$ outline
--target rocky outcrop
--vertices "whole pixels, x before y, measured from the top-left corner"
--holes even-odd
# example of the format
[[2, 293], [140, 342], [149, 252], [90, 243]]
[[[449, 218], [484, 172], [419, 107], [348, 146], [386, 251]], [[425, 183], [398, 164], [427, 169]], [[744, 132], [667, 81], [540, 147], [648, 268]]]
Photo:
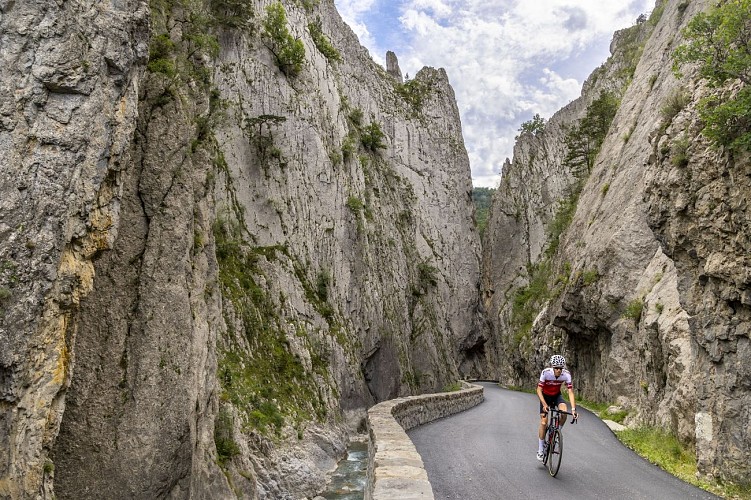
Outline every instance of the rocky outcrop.
[[122, 2], [104, 7], [93, 1], [49, 5], [45, 2], [0, 2], [3, 39], [0, 222], [0, 388], [0, 498], [97, 498], [106, 490], [111, 498], [296, 498], [315, 495], [371, 404], [392, 397], [436, 390], [481, 367], [476, 354], [487, 338], [478, 308], [479, 242], [472, 223], [471, 182], [454, 95], [444, 71], [425, 67], [406, 87], [373, 62], [328, 0], [317, 2]]
[[[603, 76], [610, 81], [620, 73], [618, 55], [628, 31], [614, 37], [612, 58], [590, 78], [580, 99], [553, 116], [539, 136], [521, 135], [494, 202], [484, 242], [483, 294], [499, 341], [493, 348], [512, 361], [497, 374], [511, 384], [531, 385], [550, 354], [565, 353], [580, 393], [588, 399], [616, 402], [629, 411], [628, 425], [648, 424], [663, 427], [696, 447], [700, 472], [730, 480], [748, 478], [748, 436], [730, 431], [730, 424], [739, 420], [751, 397], [744, 379], [749, 327], [747, 209], [749, 160], [712, 147], [700, 133], [696, 103], [711, 90], [694, 74], [678, 80], [671, 71], [671, 54], [681, 42], [680, 28], [709, 2], [659, 2], [646, 27], [653, 26], [592, 169], [575, 197], [576, 178], [552, 158], [563, 158], [567, 147], [560, 131], [575, 125], [597, 94]], [[519, 314], [529, 304], [537, 304], [526, 331], [520, 327]], [[673, 113], [667, 108], [685, 93], [681, 106]]]
[[387, 72], [395, 78], [399, 83], [403, 83], [403, 78], [396, 54], [391, 51], [387, 51], [386, 56], [386, 68]]

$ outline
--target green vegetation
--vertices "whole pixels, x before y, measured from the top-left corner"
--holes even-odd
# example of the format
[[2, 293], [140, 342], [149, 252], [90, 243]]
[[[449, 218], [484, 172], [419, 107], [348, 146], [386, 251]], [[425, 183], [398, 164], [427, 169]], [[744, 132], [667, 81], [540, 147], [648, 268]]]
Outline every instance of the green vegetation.
[[493, 194], [496, 192], [494, 188], [477, 187], [472, 189], [472, 197], [475, 207], [475, 223], [481, 237], [482, 237], [487, 224]]
[[579, 197], [582, 187], [582, 182], [575, 185], [571, 193], [566, 197], [558, 201], [558, 205], [555, 213], [548, 227], [548, 241], [545, 253], [546, 257], [551, 258], [557, 251], [562, 233], [566, 230], [572, 221], [576, 211]]
[[535, 114], [532, 119], [527, 121], [523, 122], [518, 130], [521, 134], [529, 133], [535, 136], [539, 135], [544, 131], [546, 122], [539, 114]]
[[385, 135], [382, 131], [379, 124], [377, 122], [373, 122], [362, 129], [360, 139], [362, 144], [365, 149], [375, 153], [379, 149], [385, 149], [386, 147], [383, 141]]
[[670, 473], [685, 481], [706, 489], [711, 489], [708, 483], [697, 480], [697, 466], [694, 450], [685, 446], [672, 434], [661, 429], [649, 427], [641, 427], [616, 432], [617, 437], [627, 446], [643, 457]]
[[674, 117], [684, 109], [690, 101], [690, 96], [682, 89], [675, 89], [670, 95], [660, 109], [660, 113], [665, 127], [672, 121]]
[[307, 12], [311, 12], [315, 7], [319, 5], [320, 0], [295, 0], [295, 3], [302, 6]]
[[[166, 78], [165, 91], [159, 104], [169, 101], [177, 95], [176, 85], [195, 82], [205, 87], [209, 86], [211, 78], [210, 71], [205, 63], [205, 59], [215, 59], [219, 51], [219, 43], [212, 30], [217, 23], [216, 19], [199, 10], [197, 6], [178, 0], [152, 0], [150, 3], [153, 35], [150, 41], [147, 68], [152, 74], [161, 75]], [[179, 39], [169, 27], [172, 22], [172, 11], [177, 8], [187, 9], [189, 22], [183, 23]]]
[[324, 302], [328, 300], [330, 287], [331, 287], [331, 274], [327, 271], [323, 271], [318, 274], [316, 282], [316, 294], [319, 300]]
[[535, 318], [546, 301], [559, 295], [563, 287], [569, 282], [570, 274], [570, 263], [564, 264], [561, 274], [557, 275], [553, 273], [553, 258], [559, 246], [560, 237], [572, 221], [577, 205], [582, 183], [578, 182], [574, 187], [573, 191], [565, 198], [559, 200], [557, 209], [547, 229], [547, 245], [543, 254], [543, 258], [536, 264], [527, 266], [528, 285], [516, 291], [514, 296], [511, 314], [511, 323], [515, 331], [513, 339], [515, 347], [519, 346], [523, 340], [528, 338]]
[[664, 12], [665, 7], [667, 3], [667, 0], [663, 0], [657, 4], [652, 12], [649, 17], [647, 22], [651, 27], [655, 27], [661, 18]]
[[363, 111], [359, 108], [351, 109], [347, 116], [347, 118], [351, 125], [358, 129], [362, 126], [363, 120]]
[[726, 147], [732, 151], [751, 150], [751, 65], [751, 0], [731, 0], [719, 4], [706, 13], [700, 13], [693, 18], [683, 32], [687, 42], [674, 51], [674, 70], [680, 77], [680, 67], [686, 63], [698, 64], [700, 76], [708, 81], [711, 87], [721, 87], [728, 82], [739, 81], [743, 85], [735, 95], [728, 95], [727, 90], [703, 99], [699, 104], [699, 113], [705, 125], [703, 132], [715, 145]]
[[249, 0], [209, 0], [208, 5], [218, 25], [233, 28], [245, 29], [251, 26], [250, 22], [254, 15], [252, 4]]
[[[614, 404], [606, 402], [597, 402], [583, 398], [578, 395], [576, 396], [577, 405], [587, 409], [595, 414], [601, 419], [613, 421], [617, 423], [622, 423], [628, 415], [630, 411], [623, 409], [621, 409], [613, 413], [607, 411]], [[567, 394], [564, 394], [564, 398], [568, 400]]]
[[341, 152], [343, 160], [346, 161], [354, 157], [354, 154], [356, 150], [355, 140], [351, 135], [347, 135], [342, 143]]
[[588, 286], [598, 281], [600, 277], [599, 273], [597, 269], [593, 269], [591, 270], [587, 270], [583, 272], [581, 276], [582, 280], [584, 286]]
[[644, 306], [644, 302], [643, 298], [639, 297], [640, 298], [635, 298], [628, 303], [622, 315], [623, 318], [633, 319], [637, 324], [641, 317], [643, 310]]
[[225, 466], [227, 462], [240, 453], [240, 449], [234, 440], [233, 433], [233, 418], [229, 411], [225, 408], [221, 408], [215, 419], [214, 426], [214, 437], [218, 458], [218, 462], [220, 466]]
[[152, 37], [149, 48], [149, 60], [146, 68], [153, 73], [160, 73], [172, 79], [177, 74], [176, 65], [173, 57], [177, 47], [166, 32]]
[[364, 203], [360, 199], [355, 196], [350, 195], [347, 200], [346, 205], [348, 209], [352, 212], [355, 217], [356, 221], [356, 226], [359, 233], [365, 229], [364, 222], [361, 214], [367, 214], [367, 209]]
[[[292, 352], [287, 338], [289, 325], [280, 317], [280, 309], [264, 285], [266, 280], [260, 265], [263, 258], [267, 261], [279, 260], [293, 265], [294, 273], [305, 290], [306, 297], [327, 321], [332, 315], [305, 276], [304, 269], [290, 254], [285, 246], [251, 247], [244, 244], [242, 227], [239, 223], [220, 219], [214, 225], [217, 258], [219, 266], [219, 281], [222, 294], [232, 307], [226, 322], [229, 329], [219, 356], [218, 376], [222, 387], [222, 401], [231, 403], [240, 413], [243, 430], [255, 430], [264, 434], [278, 434], [287, 419], [296, 424], [325, 417], [326, 409], [314, 375], [324, 379], [328, 376], [325, 352], [317, 357], [325, 362], [312, 365], [316, 374], [306, 372], [300, 358]], [[305, 338], [306, 324], [293, 325], [299, 335]], [[312, 357], [316, 356], [314, 345], [309, 347]], [[224, 449], [231, 451], [231, 444], [223, 443]]]
[[[149, 4], [151, 13], [151, 28], [152, 36], [149, 47], [148, 74], [151, 84], [146, 86], [145, 102], [155, 109], [180, 100], [203, 102], [209, 97], [209, 112], [194, 111], [192, 118], [195, 126], [194, 139], [191, 144], [189, 154], [193, 154], [201, 146], [213, 155], [213, 127], [222, 114], [223, 105], [217, 91], [212, 88], [211, 70], [208, 61], [215, 59], [219, 52], [219, 43], [213, 31], [217, 23], [211, 12], [206, 12], [200, 5], [182, 0], [151, 0]], [[181, 23], [181, 30], [174, 30], [175, 21], [172, 11], [180, 11], [180, 19], [188, 19]]]
[[550, 296], [550, 291], [548, 285], [548, 279], [550, 272], [550, 264], [548, 260], [544, 260], [536, 265], [529, 265], [527, 271], [529, 278], [529, 285], [516, 291], [513, 300], [511, 322], [515, 330], [513, 339], [516, 347], [529, 335], [534, 320], [538, 313], [541, 306]]
[[337, 62], [341, 61], [341, 54], [331, 43], [327, 36], [323, 33], [321, 20], [319, 16], [314, 22], [308, 24], [308, 30], [318, 51], [322, 54], [331, 62]]
[[364, 203], [358, 198], [354, 196], [349, 196], [346, 205], [354, 214], [358, 214], [364, 210]]
[[286, 165], [282, 152], [274, 143], [272, 128], [277, 127], [286, 121], [285, 117], [274, 115], [261, 115], [253, 118], [245, 118], [245, 133], [249, 136], [250, 142], [256, 149], [259, 155], [261, 164], [264, 169], [268, 168], [271, 160], [275, 160], [283, 169]]
[[424, 102], [435, 90], [434, 82], [427, 82], [420, 80], [413, 79], [411, 80], [407, 79], [404, 83], [400, 84], [397, 83], [395, 88], [398, 95], [408, 103], [412, 110], [413, 116], [418, 114], [421, 110]]
[[438, 282], [438, 276], [439, 272], [437, 268], [433, 266], [426, 261], [418, 263], [418, 272], [420, 287], [424, 289], [428, 288], [430, 286], [436, 286]]
[[643, 22], [626, 29], [621, 32], [620, 42], [617, 49], [622, 55], [623, 59], [622, 67], [617, 75], [621, 79], [628, 85], [632, 80], [638, 63], [643, 52], [646, 38], [647, 38]]
[[584, 117], [568, 130], [564, 139], [567, 151], [563, 161], [564, 165], [580, 178], [586, 178], [590, 173], [619, 105], [620, 101], [617, 95], [610, 91], [603, 91], [588, 107]]
[[268, 47], [275, 57], [277, 65], [284, 74], [289, 77], [293, 77], [299, 74], [305, 59], [305, 50], [302, 41], [293, 37], [288, 30], [287, 25], [286, 11], [280, 2], [276, 2], [266, 7], [266, 17], [263, 22], [263, 34], [270, 42]]
[[442, 388], [441, 392], [455, 392], [461, 390], [461, 383], [459, 382], [454, 382], [452, 383], [447, 385]]
[[[379, 123], [375, 121], [371, 121], [366, 127], [364, 124], [364, 112], [359, 108], [351, 108], [346, 99], [342, 99], [342, 110], [346, 112], [347, 119], [349, 126], [349, 131], [342, 144], [342, 154], [345, 161], [353, 157], [357, 149], [356, 143], [359, 137], [360, 145], [367, 151], [371, 153], [375, 153], [380, 149], [384, 149], [387, 147], [384, 142], [385, 136]], [[361, 154], [360, 159], [361, 163], [365, 166], [369, 160], [367, 156]]]
[[675, 140], [671, 148], [672, 157], [671, 155], [671, 161], [674, 166], [680, 167], [684, 167], [688, 165], [689, 161], [688, 149], [691, 143], [686, 138]]

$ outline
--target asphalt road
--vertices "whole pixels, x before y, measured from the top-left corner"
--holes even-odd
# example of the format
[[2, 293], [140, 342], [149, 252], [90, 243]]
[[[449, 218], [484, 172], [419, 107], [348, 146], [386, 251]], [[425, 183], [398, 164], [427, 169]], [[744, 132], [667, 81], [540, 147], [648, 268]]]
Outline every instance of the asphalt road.
[[407, 432], [422, 457], [436, 500], [479, 500], [567, 498], [584, 499], [714, 499], [718, 497], [679, 480], [643, 459], [621, 444], [606, 425], [596, 416], [585, 410], [579, 410], [579, 421], [576, 425], [566, 424], [564, 428], [564, 454], [557, 478], [550, 477], [545, 467], [536, 460], [538, 417], [538, 404], [536, 395], [505, 390], [492, 383], [481, 383], [485, 388], [485, 401], [472, 409], [413, 429]]

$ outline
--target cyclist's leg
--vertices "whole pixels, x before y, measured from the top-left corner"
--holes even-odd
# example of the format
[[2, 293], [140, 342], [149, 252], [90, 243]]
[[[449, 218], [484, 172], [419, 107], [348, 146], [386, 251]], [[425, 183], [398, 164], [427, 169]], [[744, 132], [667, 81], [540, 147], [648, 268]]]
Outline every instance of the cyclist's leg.
[[539, 403], [540, 424], [538, 431], [538, 438], [543, 441], [544, 437], [545, 430], [547, 423], [547, 415], [543, 408], [542, 403]]
[[[540, 423], [538, 431], [538, 447], [537, 460], [543, 460], [544, 441], [547, 423], [547, 413], [544, 411], [542, 403], [539, 403], [539, 407]], [[554, 404], [554, 402], [550, 401], [548, 396], [542, 395], [548, 405]]]
[[[562, 394], [559, 394], [557, 398], [557, 406], [559, 410], [563, 411], [567, 411], [567, 406], [565, 401], [562, 396]], [[562, 414], [560, 415], [561, 419], [560, 422], [562, 427], [564, 425], [567, 419], [567, 414]]]

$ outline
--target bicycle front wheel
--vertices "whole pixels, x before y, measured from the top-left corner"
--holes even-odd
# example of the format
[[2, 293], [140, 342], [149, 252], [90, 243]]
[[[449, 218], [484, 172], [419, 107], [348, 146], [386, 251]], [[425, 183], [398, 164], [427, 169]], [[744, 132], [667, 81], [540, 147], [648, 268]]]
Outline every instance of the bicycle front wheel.
[[555, 477], [557, 474], [561, 463], [563, 451], [563, 437], [559, 430], [554, 430], [553, 439], [552, 437], [551, 443], [548, 449], [547, 464], [548, 470], [551, 476]]

